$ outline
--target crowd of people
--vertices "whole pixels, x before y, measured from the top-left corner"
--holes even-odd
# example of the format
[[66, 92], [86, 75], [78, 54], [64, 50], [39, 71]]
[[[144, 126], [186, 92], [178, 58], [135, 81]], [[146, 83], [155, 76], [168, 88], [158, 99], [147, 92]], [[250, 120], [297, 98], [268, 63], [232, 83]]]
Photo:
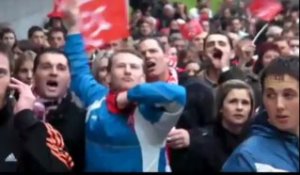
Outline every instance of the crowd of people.
[[[281, 2], [284, 8], [269, 25], [259, 38], [253, 42], [254, 37], [266, 22], [249, 15], [244, 1], [224, 0], [218, 12], [214, 14], [206, 0], [197, 0], [197, 6], [189, 10], [184, 3], [174, 3], [167, 0], [156, 0], [130, 1], [132, 12], [130, 20], [131, 37], [114, 41], [92, 51], [87, 51], [80, 29], [78, 0], [66, 5], [63, 17], [51, 16], [46, 26], [32, 26], [28, 31], [28, 39], [19, 41], [13, 29], [8, 26], [0, 26], [0, 172], [190, 172], [299, 172], [299, 8], [288, 1]], [[180, 25], [191, 20], [198, 20], [204, 30], [194, 35], [192, 39], [188, 39], [183, 36]]]

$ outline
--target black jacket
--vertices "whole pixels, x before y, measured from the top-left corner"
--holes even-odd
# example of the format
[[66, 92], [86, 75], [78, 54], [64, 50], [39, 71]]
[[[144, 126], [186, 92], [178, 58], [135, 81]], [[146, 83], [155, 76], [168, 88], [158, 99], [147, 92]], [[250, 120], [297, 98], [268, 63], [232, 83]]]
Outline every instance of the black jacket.
[[14, 129], [13, 122], [12, 104], [9, 102], [1, 109], [0, 110], [0, 172], [15, 172], [17, 168], [17, 160], [19, 156], [19, 154], [18, 139], [16, 130]]
[[[193, 77], [195, 78], [189, 78], [181, 85], [185, 86], [187, 93], [187, 103], [184, 110], [182, 115], [179, 120], [176, 126], [177, 129], [185, 129], [189, 132], [190, 136], [190, 146], [191, 148], [198, 138], [198, 128], [204, 127], [213, 121], [213, 95], [212, 89], [198, 79], [199, 78]], [[171, 166], [173, 172], [177, 172], [188, 171], [188, 164], [194, 160], [189, 158], [190, 151], [189, 147], [185, 149], [171, 150]]]
[[247, 137], [248, 132], [248, 128], [244, 128], [246, 129], [240, 135], [236, 135], [231, 133], [227, 130], [219, 122], [211, 126], [201, 129], [199, 129], [197, 134], [198, 138], [190, 148], [190, 154], [188, 155], [191, 161], [189, 167], [188, 167], [190, 171], [199, 173], [203, 172], [214, 173], [220, 172], [223, 165], [227, 159], [238, 145]]
[[56, 129], [60, 132], [63, 138], [67, 148], [74, 161], [75, 165], [73, 171], [76, 172], [82, 172], [84, 168], [85, 156], [85, 119], [86, 111], [79, 106], [76, 102], [76, 98], [73, 93], [69, 92], [65, 98], [62, 101], [58, 107], [57, 110], [49, 112], [47, 118], [49, 118], [48, 122]]
[[[70, 172], [73, 167], [73, 160], [67, 152], [67, 148], [61, 144], [55, 144], [58, 143], [63, 143], [64, 141], [55, 134], [53, 133], [53, 129], [49, 129], [45, 126], [51, 124], [40, 122], [34, 115], [33, 111], [29, 110], [23, 110], [14, 116], [14, 125], [18, 132], [20, 140], [21, 149], [18, 164], [18, 172], [37, 172], [41, 173], [50, 172]], [[56, 143], [49, 145], [48, 139], [51, 140], [56, 140]]]
[[[25, 110], [21, 112], [14, 116], [12, 104], [9, 100], [8, 102], [0, 111], [0, 153], [0, 172], [15, 172], [19, 171], [22, 172], [25, 170], [23, 165], [26, 161], [26, 168], [27, 170], [43, 172], [65, 172], [70, 171], [71, 165], [69, 168], [67, 164], [63, 163], [64, 158], [60, 159], [58, 157], [51, 153], [51, 149], [46, 144], [47, 139], [52, 137], [48, 133], [46, 128], [44, 124], [38, 121], [34, 116], [33, 112], [29, 110]], [[60, 152], [62, 154], [67, 154], [65, 147], [61, 147]], [[72, 162], [72, 159], [68, 156], [65, 157], [67, 158], [66, 162]], [[54, 145], [53, 146], [55, 148], [59, 148]], [[59, 141], [63, 142], [62, 140]]]

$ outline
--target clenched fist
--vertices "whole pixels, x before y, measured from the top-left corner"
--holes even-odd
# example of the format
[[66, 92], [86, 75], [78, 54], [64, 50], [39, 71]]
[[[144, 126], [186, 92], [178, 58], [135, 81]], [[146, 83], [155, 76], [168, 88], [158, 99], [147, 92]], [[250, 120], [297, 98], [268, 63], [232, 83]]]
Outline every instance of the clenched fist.
[[68, 31], [69, 35], [71, 32], [71, 34], [75, 33], [79, 33], [80, 19], [80, 0], [66, 0], [62, 6], [61, 8], [63, 12], [63, 22]]

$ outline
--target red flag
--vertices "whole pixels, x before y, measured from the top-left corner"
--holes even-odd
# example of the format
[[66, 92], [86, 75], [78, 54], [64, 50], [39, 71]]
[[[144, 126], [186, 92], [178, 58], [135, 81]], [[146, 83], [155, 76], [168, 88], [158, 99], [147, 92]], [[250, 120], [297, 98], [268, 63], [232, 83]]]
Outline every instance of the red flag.
[[281, 3], [276, 0], [252, 0], [252, 1], [249, 6], [249, 10], [252, 15], [265, 21], [269, 22], [274, 19], [276, 15], [278, 15], [283, 8], [281, 4]]
[[191, 40], [197, 35], [203, 32], [203, 29], [198, 20], [194, 19], [195, 20], [192, 20], [187, 23], [181, 25], [180, 27], [181, 33], [185, 39]]
[[54, 0], [54, 3], [52, 12], [50, 12], [47, 16], [50, 18], [62, 18], [63, 14], [60, 8], [59, 8], [61, 3], [62, 3], [63, 0]]
[[[118, 0], [118, 3], [112, 0], [80, 0], [80, 16], [81, 24], [80, 28], [85, 40], [86, 45], [88, 50], [101, 47], [105, 44], [109, 43], [112, 41], [122, 39], [127, 37], [130, 35], [129, 30], [128, 7], [127, 0]], [[59, 9], [63, 9], [64, 3], [65, 0], [57, 0], [60, 1]]]

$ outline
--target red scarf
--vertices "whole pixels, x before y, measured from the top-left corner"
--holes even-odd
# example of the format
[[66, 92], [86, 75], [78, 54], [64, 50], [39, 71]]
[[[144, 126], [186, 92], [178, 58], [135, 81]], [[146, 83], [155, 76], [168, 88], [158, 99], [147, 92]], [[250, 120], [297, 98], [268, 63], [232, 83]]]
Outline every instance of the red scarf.
[[176, 68], [174, 68], [170, 67], [169, 70], [169, 76], [166, 82], [172, 84], [178, 84], [178, 77]]
[[121, 115], [127, 117], [128, 117], [128, 123], [132, 128], [133, 126], [134, 122], [134, 118], [133, 116], [135, 108], [136, 110], [136, 105], [134, 103], [130, 103], [126, 108], [122, 109], [119, 108], [117, 104], [117, 97], [120, 92], [116, 92], [110, 91], [107, 97], [107, 104], [109, 112], [110, 112], [117, 115]]

